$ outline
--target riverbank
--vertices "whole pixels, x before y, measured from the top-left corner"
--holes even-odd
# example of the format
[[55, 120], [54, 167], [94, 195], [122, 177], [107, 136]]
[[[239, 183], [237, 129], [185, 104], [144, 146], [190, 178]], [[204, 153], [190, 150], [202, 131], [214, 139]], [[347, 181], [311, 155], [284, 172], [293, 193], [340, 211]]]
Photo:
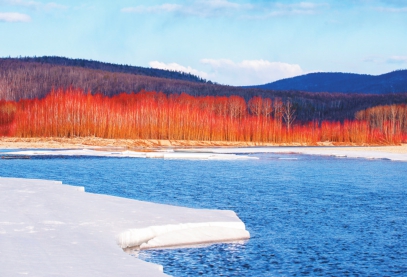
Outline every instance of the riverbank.
[[[244, 147], [289, 146], [304, 147], [316, 145], [306, 145], [297, 143], [287, 144], [264, 143], [256, 142], [238, 142], [216, 141], [197, 141], [175, 140], [159, 140], [105, 139], [95, 137], [67, 138], [26, 138], [4, 137], [0, 137], [0, 149], [72, 149], [95, 148], [112, 148], [135, 149], [139, 151], [149, 151], [155, 148], [191, 147]], [[329, 142], [319, 142], [317, 146], [329, 147], [334, 145], [335, 151], [363, 151], [386, 152], [392, 153], [407, 154], [407, 144], [396, 146], [354, 145], [335, 145]]]
[[0, 148], [56, 148], [54, 149], [63, 148], [82, 148], [105, 147], [137, 148], [139, 149], [143, 148], [174, 147], [214, 147], [218, 146], [227, 147], [264, 146], [275, 146], [278, 144], [266, 143], [242, 142], [212, 141], [198, 141], [176, 140], [155, 140], [151, 139], [147, 140], [143, 139], [108, 139], [93, 137], [60, 138], [26, 138], [2, 137], [0, 140]]

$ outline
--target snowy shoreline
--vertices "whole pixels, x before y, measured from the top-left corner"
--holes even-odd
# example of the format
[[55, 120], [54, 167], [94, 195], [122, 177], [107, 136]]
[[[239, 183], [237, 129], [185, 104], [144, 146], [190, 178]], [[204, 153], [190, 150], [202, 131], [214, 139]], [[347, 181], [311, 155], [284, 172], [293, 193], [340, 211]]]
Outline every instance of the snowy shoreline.
[[201, 152], [219, 154], [244, 154], [263, 153], [286, 154], [299, 154], [306, 155], [329, 156], [341, 158], [359, 158], [373, 160], [377, 159], [382, 160], [400, 161], [407, 162], [407, 153], [397, 153], [389, 151], [386, 151], [386, 147], [380, 148], [376, 147], [372, 148], [350, 147], [296, 147], [254, 147], [232, 148], [200, 148], [181, 150], [177, 151], [196, 152]]
[[166, 276], [162, 271], [162, 266], [142, 261], [124, 252], [121, 248], [134, 247], [142, 249], [171, 247], [219, 242], [238, 241], [249, 239], [250, 235], [245, 229], [245, 225], [233, 211], [194, 209], [158, 204], [111, 196], [86, 193], [83, 187], [65, 185], [57, 181], [9, 178], [0, 178], [0, 245], [1, 249], [0, 276], [16, 276], [20, 275], [37, 276]]
[[96, 150], [88, 149], [69, 149], [47, 150], [37, 149], [39, 150], [27, 150], [15, 151], [7, 150], [1, 153], [3, 158], [17, 157], [44, 156], [80, 156], [103, 157], [128, 158], [143, 158], [166, 159], [185, 159], [208, 160], [237, 160], [258, 159], [258, 158], [245, 155], [237, 155], [233, 153], [216, 153], [197, 151], [187, 151], [189, 152], [182, 151], [176, 152], [170, 149], [146, 152], [131, 151], [127, 150], [123, 151], [103, 151], [103, 149]]
[[276, 147], [210, 147], [188, 148], [176, 148], [170, 149], [166, 148], [156, 149], [152, 149], [147, 152], [143, 151], [134, 151], [119, 149], [112, 151], [108, 148], [90, 149], [41, 149], [29, 150], [21, 149], [17, 151], [10, 149], [0, 149], [2, 158], [18, 157], [45, 156], [81, 156], [104, 157], [114, 157], [119, 158], [121, 157], [134, 158], [174, 159], [191, 160], [195, 159], [200, 160], [245, 160], [258, 159], [257, 157], [249, 156], [249, 154], [263, 153], [286, 154], [296, 154], [326, 156], [331, 156], [341, 158], [350, 158], [377, 159], [397, 161], [407, 161], [407, 155], [404, 151], [406, 147], [402, 146], [401, 150], [394, 151], [394, 147], [325, 147], [321, 146], [313, 147], [307, 147], [291, 146], [289, 147], [280, 146]]

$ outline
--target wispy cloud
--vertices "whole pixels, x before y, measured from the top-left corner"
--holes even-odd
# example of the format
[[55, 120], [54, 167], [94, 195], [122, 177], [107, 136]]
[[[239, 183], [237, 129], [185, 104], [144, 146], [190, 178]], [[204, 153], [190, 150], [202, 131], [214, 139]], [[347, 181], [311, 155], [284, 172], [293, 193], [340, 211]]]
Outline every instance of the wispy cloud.
[[31, 19], [29, 15], [18, 13], [0, 13], [0, 22], [27, 22], [31, 21]]
[[380, 12], [393, 13], [406, 13], [407, 11], [407, 6], [405, 7], [375, 7], [374, 9]]
[[180, 11], [184, 8], [183, 7], [182, 5], [174, 4], [161, 4], [163, 5], [147, 6], [140, 6], [123, 8], [121, 11], [123, 12], [130, 13], [157, 13], [176, 12]]
[[372, 9], [380, 12], [387, 13], [403, 13], [407, 12], [407, 1], [405, 0], [379, 0], [375, 1], [370, 1], [376, 3], [370, 3], [371, 10]]
[[292, 15], [311, 15], [319, 13], [320, 11], [324, 9], [329, 8], [329, 4], [325, 3], [324, 3], [299, 2], [301, 3], [288, 4], [276, 3], [274, 9], [268, 14], [271, 16]]
[[397, 63], [401, 64], [403, 63], [407, 63], [407, 56], [393, 56], [388, 59], [387, 58], [387, 63]]
[[407, 63], [407, 56], [398, 55], [394, 55], [394, 56], [387, 57], [379, 56], [369, 56], [362, 60], [365, 62], [367, 62], [379, 64], [402, 64]]
[[188, 16], [205, 17], [209, 17], [224, 16], [231, 15], [237, 12], [252, 9], [254, 5], [248, 4], [241, 4], [233, 2], [226, 0], [196, 0], [196, 1], [183, 5], [167, 3], [166, 4], [151, 6], [140, 6], [123, 8], [121, 11], [131, 13], [172, 13], [178, 15]]
[[272, 17], [281, 16], [308, 15], [318, 14], [325, 9], [329, 8], [329, 4], [325, 3], [300, 2], [291, 4], [279, 3], [280, 2], [274, 3], [242, 4], [226, 0], [196, 0], [184, 5], [167, 3], [159, 5], [149, 6], [139, 6], [123, 8], [121, 11], [127, 13], [150, 13], [154, 14], [163, 13], [171, 13], [177, 15], [203, 17], [236, 16], [246, 19], [264, 19]]
[[63, 9], [67, 9], [68, 7], [64, 5], [58, 4], [53, 2], [43, 3], [34, 1], [14, 0], [1, 0], [0, 3], [12, 6], [17, 6], [35, 10], [46, 10]]
[[300, 3], [287, 4], [281, 3], [276, 3], [269, 5], [263, 5], [260, 9], [256, 9], [256, 13], [244, 16], [244, 18], [251, 19], [264, 19], [276, 17], [291, 16], [313, 15], [320, 14], [331, 6], [327, 3], [298, 2]]

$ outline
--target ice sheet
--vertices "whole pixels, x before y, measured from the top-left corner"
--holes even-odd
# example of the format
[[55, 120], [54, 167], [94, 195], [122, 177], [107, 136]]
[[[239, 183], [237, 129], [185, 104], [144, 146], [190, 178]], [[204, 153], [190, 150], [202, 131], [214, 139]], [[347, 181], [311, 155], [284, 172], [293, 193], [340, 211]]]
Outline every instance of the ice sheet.
[[174, 246], [245, 239], [249, 238], [249, 233], [233, 211], [203, 210], [157, 204], [110, 196], [85, 193], [83, 187], [73, 187], [53, 181], [6, 178], [0, 178], [0, 276], [129, 276], [164, 276], [161, 266], [145, 262], [127, 254], [120, 248], [130, 245], [145, 248]]
[[188, 152], [175, 152], [171, 150], [163, 151], [146, 152], [128, 151], [118, 151], [114, 152], [108, 151], [98, 151], [90, 149], [82, 149], [78, 150], [30, 150], [3, 152], [2, 155], [17, 156], [83, 156], [106, 157], [119, 157], [142, 158], [153, 158], [172, 159], [195, 160], [233, 160], [258, 159], [255, 157], [250, 157], [246, 155], [227, 154], [219, 153], [206, 153], [190, 151]]

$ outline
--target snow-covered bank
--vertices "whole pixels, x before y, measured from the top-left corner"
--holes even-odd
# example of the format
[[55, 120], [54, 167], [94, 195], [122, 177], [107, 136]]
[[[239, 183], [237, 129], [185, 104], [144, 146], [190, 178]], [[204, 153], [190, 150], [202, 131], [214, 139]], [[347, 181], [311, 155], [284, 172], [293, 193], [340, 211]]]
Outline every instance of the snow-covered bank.
[[354, 158], [377, 159], [386, 159], [396, 161], [407, 161], [407, 154], [403, 148], [399, 151], [394, 151], [395, 147], [299, 147], [295, 146], [291, 147], [277, 147], [229, 147], [187, 148], [152, 150], [148, 152], [128, 151], [104, 151], [103, 148], [96, 150], [91, 149], [57, 150], [21, 150], [17, 151], [4, 149], [1, 153], [4, 158], [14, 157], [47, 156], [84, 156], [107, 157], [150, 158], [162, 159], [205, 160], [239, 160], [258, 159], [257, 157], [249, 156], [246, 154], [261, 153], [294, 154], [316, 155]]
[[202, 210], [157, 204], [110, 196], [85, 193], [83, 188], [64, 185], [60, 182], [28, 179], [0, 178], [0, 276], [17, 276], [21, 275], [34, 276], [166, 276], [161, 271], [161, 266], [145, 262], [127, 254], [120, 248], [130, 246], [144, 248], [165, 247], [248, 239], [249, 235], [244, 225], [233, 211]]
[[20, 156], [84, 156], [111, 157], [144, 158], [178, 159], [218, 160], [234, 160], [257, 159], [256, 157], [251, 157], [243, 155], [237, 155], [232, 153], [226, 154], [209, 152], [204, 154], [202, 151], [179, 152], [175, 152], [172, 150], [165, 150], [152, 152], [122, 151], [98, 151], [90, 149], [76, 149], [74, 150], [33, 150], [11, 151], [6, 151], [2, 152], [3, 155]]
[[350, 158], [379, 159], [385, 159], [395, 161], [407, 161], [407, 154], [390, 152], [386, 151], [386, 147], [381, 148], [377, 147], [372, 148], [366, 147], [246, 147], [240, 148], [201, 148], [177, 150], [177, 151], [198, 153], [201, 152], [219, 154], [239, 154], [262, 153], [291, 154], [319, 155], [322, 156], [331, 156], [345, 158], [345, 157]]

